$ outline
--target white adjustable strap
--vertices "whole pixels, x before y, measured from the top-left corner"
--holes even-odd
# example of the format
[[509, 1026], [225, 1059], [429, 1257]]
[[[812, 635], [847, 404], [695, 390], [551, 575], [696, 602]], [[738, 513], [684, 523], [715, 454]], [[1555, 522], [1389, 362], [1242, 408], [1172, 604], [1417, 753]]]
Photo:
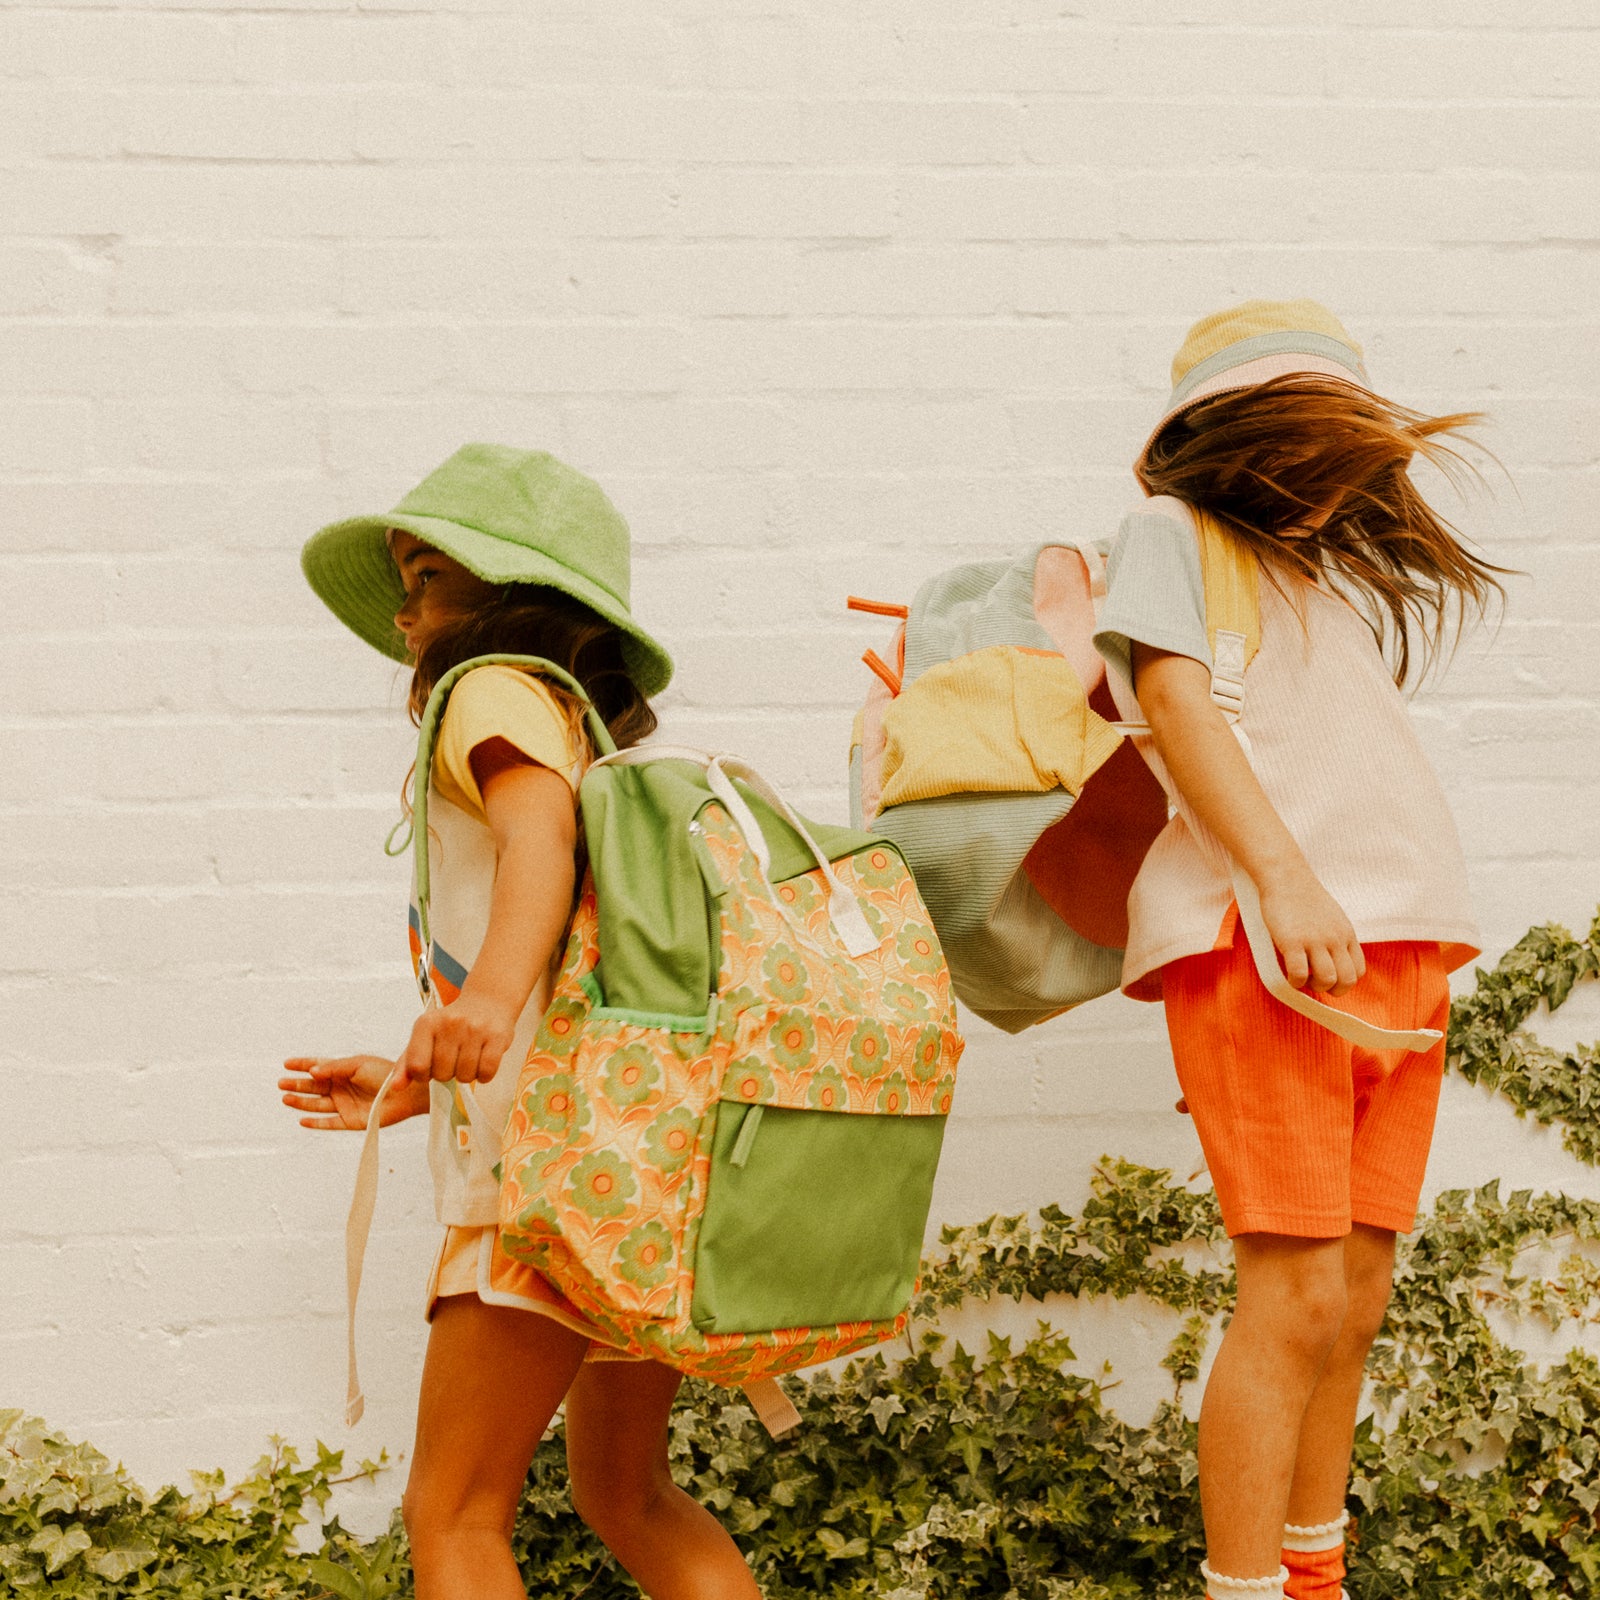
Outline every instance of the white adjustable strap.
[[[398, 1066], [389, 1073], [374, 1098], [366, 1126], [345, 1233], [347, 1288], [347, 1377], [346, 1426], [355, 1426], [364, 1412], [364, 1399], [358, 1375], [355, 1329], [356, 1311], [367, 1245], [375, 1211], [379, 1174], [379, 1134], [382, 1105], [398, 1071]], [[475, 1094], [466, 1085], [456, 1085], [458, 1096], [465, 1109], [476, 1145], [497, 1162], [500, 1155], [500, 1136], [479, 1105]], [[424, 950], [418, 980], [428, 1007], [441, 1005], [431, 979], [422, 981], [431, 952]]]
[[800, 837], [829, 884], [829, 914], [835, 933], [850, 956], [859, 957], [877, 949], [880, 941], [872, 930], [856, 896], [845, 885], [802, 820], [777, 789], [741, 758], [676, 746], [636, 746], [599, 759], [589, 769], [606, 764], [642, 764], [660, 759], [685, 760], [705, 768], [709, 787], [736, 822], [758, 862], [764, 879], [771, 871], [771, 854], [758, 821], [731, 779], [736, 775], [760, 796]]
[[1215, 634], [1211, 675], [1211, 698], [1230, 723], [1236, 724], [1243, 710], [1247, 643], [1245, 636], [1233, 631], [1218, 629]]
[[[1218, 629], [1215, 636], [1211, 674], [1211, 699], [1245, 746], [1247, 755], [1250, 749], [1240, 726], [1244, 700], [1244, 677], [1247, 664], [1247, 642], [1245, 636], [1234, 631]], [[1122, 734], [1149, 734], [1149, 724], [1143, 721], [1121, 720], [1109, 725]]]
[[384, 1100], [397, 1072], [395, 1067], [385, 1079], [373, 1101], [365, 1131], [358, 1166], [354, 1193], [347, 1218], [345, 1236], [347, 1282], [347, 1398], [345, 1414], [346, 1426], [355, 1426], [364, 1412], [364, 1400], [358, 1376], [355, 1331], [355, 1316], [362, 1276], [365, 1252], [375, 1209], [378, 1183], [378, 1153], [380, 1118]]
[[775, 1439], [801, 1422], [800, 1413], [775, 1378], [765, 1377], [743, 1384], [742, 1389], [758, 1418]]
[[1258, 890], [1236, 863], [1232, 865], [1232, 883], [1242, 923], [1257, 972], [1266, 988], [1279, 1002], [1359, 1048], [1378, 1051], [1426, 1052], [1444, 1036], [1439, 1030], [1428, 1028], [1400, 1030], [1382, 1028], [1315, 999], [1291, 985], [1279, 965], [1276, 950], [1262, 917]]
[[867, 920], [857, 897], [846, 887], [800, 817], [776, 788], [742, 759], [723, 756], [714, 760], [706, 770], [711, 788], [725, 804], [738, 803], [744, 815], [739, 822], [760, 861], [764, 876], [770, 869], [770, 854], [758, 824], [729, 778], [738, 775], [774, 809], [802, 839], [828, 882], [830, 922], [849, 955], [859, 957], [876, 950], [880, 942]]

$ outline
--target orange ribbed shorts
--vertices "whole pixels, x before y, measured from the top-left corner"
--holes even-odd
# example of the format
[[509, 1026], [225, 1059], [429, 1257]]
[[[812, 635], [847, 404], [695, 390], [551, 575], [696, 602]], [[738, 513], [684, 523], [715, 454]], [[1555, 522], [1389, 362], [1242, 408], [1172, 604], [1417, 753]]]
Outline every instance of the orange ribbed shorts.
[[[1255, 969], [1241, 928], [1230, 946], [1177, 960], [1162, 969], [1163, 999], [1178, 1079], [1199, 1134], [1229, 1235], [1262, 1232], [1309, 1238], [1341, 1237], [1357, 1222], [1402, 1233], [1413, 1228], [1436, 1116], [1444, 1059], [1444, 1041], [1425, 1054], [1360, 1050], [1271, 998]], [[1383, 942], [1363, 945], [1367, 972], [1352, 991], [1328, 1002], [1384, 1027], [1447, 1027], [1449, 987], [1440, 948], [1435, 943]]]

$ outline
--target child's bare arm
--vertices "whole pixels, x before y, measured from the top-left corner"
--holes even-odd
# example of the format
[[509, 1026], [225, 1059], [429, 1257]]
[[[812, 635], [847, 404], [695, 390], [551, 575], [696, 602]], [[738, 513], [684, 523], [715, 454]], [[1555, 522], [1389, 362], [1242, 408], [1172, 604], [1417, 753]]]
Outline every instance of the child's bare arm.
[[1211, 698], [1209, 670], [1193, 658], [1133, 643], [1136, 691], [1158, 753], [1184, 799], [1259, 889], [1264, 920], [1292, 985], [1341, 994], [1351, 988], [1366, 969], [1363, 955], [1349, 918], [1320, 882], [1261, 787], [1236, 738]]
[[[311, 1129], [358, 1131], [365, 1129], [373, 1100], [396, 1063], [384, 1058], [366, 1055], [333, 1059], [291, 1058], [283, 1063], [290, 1076], [279, 1077], [278, 1085], [284, 1105], [301, 1113], [301, 1125]], [[430, 1110], [427, 1081], [392, 1086], [384, 1100], [381, 1125], [386, 1126]]]
[[402, 1079], [427, 1077], [472, 1082], [492, 1079], [512, 1038], [518, 1018], [542, 973], [548, 968], [570, 918], [575, 871], [576, 813], [572, 791], [563, 776], [530, 761], [505, 740], [489, 740], [473, 751], [472, 762], [496, 846], [497, 858], [488, 929], [459, 996], [445, 1008], [424, 1010], [400, 1059]]

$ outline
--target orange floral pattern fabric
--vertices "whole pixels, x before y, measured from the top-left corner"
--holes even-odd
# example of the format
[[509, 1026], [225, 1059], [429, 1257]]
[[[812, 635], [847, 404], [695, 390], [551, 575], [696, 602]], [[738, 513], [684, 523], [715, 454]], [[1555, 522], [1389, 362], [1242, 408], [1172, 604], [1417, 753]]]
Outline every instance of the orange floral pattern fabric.
[[858, 898], [880, 944], [863, 958], [848, 957], [830, 931], [827, 881], [821, 870], [772, 886], [728, 814], [713, 801], [699, 814], [705, 851], [723, 885], [719, 989], [702, 1029], [684, 1032], [596, 1007], [591, 976], [599, 964], [597, 901], [590, 883], [580, 898], [560, 978], [520, 1077], [502, 1157], [501, 1248], [549, 1277], [611, 1345], [717, 1381], [736, 1383], [821, 1362], [894, 1336], [905, 1318], [748, 1334], [704, 1334], [691, 1321], [697, 1228], [706, 1200], [718, 1104], [723, 1101], [866, 1115], [947, 1115], [961, 1049], [942, 951], [899, 853], [875, 844], [834, 864], [835, 873]]

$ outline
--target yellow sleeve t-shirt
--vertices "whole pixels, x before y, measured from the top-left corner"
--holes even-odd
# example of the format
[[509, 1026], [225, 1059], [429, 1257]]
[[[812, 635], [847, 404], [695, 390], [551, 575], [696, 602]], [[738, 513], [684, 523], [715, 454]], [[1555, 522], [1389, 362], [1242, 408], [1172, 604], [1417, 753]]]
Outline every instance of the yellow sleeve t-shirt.
[[[547, 683], [519, 668], [495, 663], [471, 669], [455, 685], [442, 718], [431, 765], [428, 856], [430, 866], [429, 955], [438, 992], [446, 1004], [455, 997], [478, 957], [489, 927], [496, 870], [496, 846], [470, 760], [473, 749], [488, 740], [503, 739], [533, 761], [558, 773], [576, 790], [587, 755], [586, 745]], [[451, 1228], [491, 1228], [498, 1214], [498, 1149], [477, 1149], [459, 1084], [434, 1082], [431, 1091], [429, 1150], [438, 1219]], [[551, 974], [541, 975], [521, 1012], [501, 1070], [489, 1081], [474, 1086], [478, 1112], [496, 1129], [505, 1128], [524, 1059], [549, 998]], [[414, 959], [419, 954], [419, 922], [413, 881], [410, 936]]]
[[435, 750], [431, 779], [441, 796], [487, 826], [481, 793], [471, 766], [471, 754], [478, 745], [495, 738], [504, 739], [531, 760], [562, 775], [576, 793], [583, 769], [581, 736], [544, 681], [520, 668], [496, 663], [471, 670], [454, 687], [443, 715]]

